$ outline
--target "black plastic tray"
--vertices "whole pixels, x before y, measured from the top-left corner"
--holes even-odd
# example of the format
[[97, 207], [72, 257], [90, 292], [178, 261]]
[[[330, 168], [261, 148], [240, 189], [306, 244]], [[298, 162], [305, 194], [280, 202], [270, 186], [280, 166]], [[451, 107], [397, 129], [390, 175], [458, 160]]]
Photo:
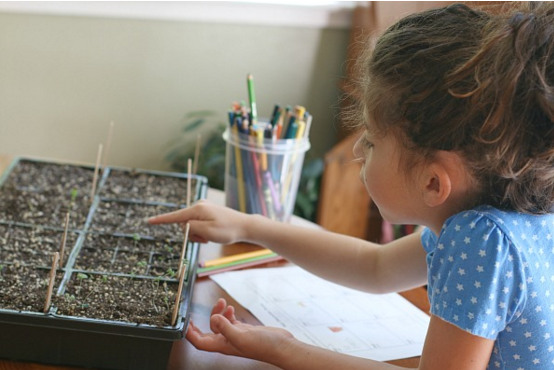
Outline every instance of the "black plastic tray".
[[[0, 357], [8, 359], [93, 368], [141, 370], [142, 369], [166, 369], [173, 342], [182, 339], [189, 320], [192, 292], [195, 280], [199, 245], [190, 241], [187, 245], [185, 258], [189, 261], [186, 273], [178, 319], [175, 326], [160, 327], [149, 325], [71, 316], [58, 315], [56, 306], [52, 305], [48, 313], [21, 311], [0, 308]], [[101, 197], [111, 173], [126, 174], [142, 174], [163, 177], [189, 180], [186, 174], [171, 173], [120, 168], [106, 168], [103, 172], [85, 222], [82, 226], [70, 229], [79, 236], [73, 246], [65, 245], [72, 250], [61, 269], [63, 277], [55, 294], [63, 294], [71, 274], [82, 272], [91, 274], [100, 273], [106, 275], [125, 275], [124, 273], [87, 271], [74, 268], [75, 261], [88, 235], [92, 233], [91, 228], [97, 208], [105, 202], [115, 202], [122, 204], [157, 206], [177, 209], [186, 206], [181, 202], [170, 202], [142, 200], [139, 194], [131, 198], [114, 196]], [[22, 163], [38, 163], [79, 167], [93, 170], [92, 167], [25, 158], [21, 157], [14, 160], [0, 178], [0, 197], [3, 190], [3, 186], [14, 169]], [[208, 184], [206, 177], [196, 176], [191, 177], [195, 182], [193, 201], [206, 198]], [[0, 224], [22, 227], [41, 226], [47, 229], [61, 229], [52, 225], [40, 225], [0, 219]], [[96, 234], [127, 238], [136, 236], [129, 233], [112, 233], [100, 232]], [[143, 275], [132, 275], [136, 279], [153, 279], [153, 276]], [[140, 235], [141, 239], [156, 240], [156, 238], [148, 235]]]

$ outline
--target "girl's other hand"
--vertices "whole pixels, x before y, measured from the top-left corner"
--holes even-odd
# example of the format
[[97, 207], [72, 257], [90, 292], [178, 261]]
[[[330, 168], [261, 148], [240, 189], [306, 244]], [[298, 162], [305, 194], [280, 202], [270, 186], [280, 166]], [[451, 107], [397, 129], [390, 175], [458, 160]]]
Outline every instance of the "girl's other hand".
[[153, 224], [163, 224], [178, 223], [183, 227], [188, 223], [190, 224], [189, 239], [195, 242], [206, 243], [210, 241], [223, 244], [229, 244], [244, 240], [245, 236], [246, 226], [248, 222], [249, 215], [222, 206], [218, 206], [203, 200], [191, 207], [152, 217], [148, 219], [148, 223]]
[[212, 352], [216, 352], [253, 359], [270, 363], [275, 362], [278, 353], [286, 353], [286, 348], [294, 338], [291, 333], [283, 329], [261, 326], [255, 326], [243, 323], [236, 319], [233, 306], [228, 306], [224, 299], [219, 299], [212, 309], [210, 323], [210, 327], [213, 333], [204, 333], [197, 327], [191, 321], [187, 330], [186, 337], [193, 346], [200, 350]]

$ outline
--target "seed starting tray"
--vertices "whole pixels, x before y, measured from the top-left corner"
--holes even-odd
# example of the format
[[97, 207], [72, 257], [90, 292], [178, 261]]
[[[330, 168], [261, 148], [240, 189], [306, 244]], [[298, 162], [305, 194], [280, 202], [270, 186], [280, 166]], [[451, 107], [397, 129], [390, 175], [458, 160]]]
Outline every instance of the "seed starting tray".
[[[173, 311], [175, 296], [178, 284], [177, 273], [184, 236], [179, 225], [147, 225], [145, 217], [186, 207], [187, 182], [191, 180], [191, 201], [206, 198], [208, 184], [206, 177], [184, 174], [108, 167], [99, 173], [95, 195], [91, 195], [94, 167], [16, 157], [0, 178], [0, 291], [4, 287], [0, 299], [0, 358], [93, 368], [141, 370], [166, 368], [173, 342], [182, 339], [188, 322], [199, 247], [198, 243], [188, 242], [185, 249], [186, 271], [176, 325], [152, 323], [147, 319], [131, 322], [119, 317], [122, 311], [152, 306], [155, 311]], [[47, 286], [39, 286], [50, 273], [53, 254], [60, 249], [68, 209], [70, 214], [63, 264], [58, 267], [51, 306], [46, 313], [30, 299], [8, 296], [10, 288], [23, 284], [25, 279], [36, 282], [46, 298]], [[138, 291], [160, 295], [165, 303], [143, 302], [141, 296], [118, 300], [117, 293], [110, 302], [109, 317], [87, 317], [96, 302], [86, 300], [101, 293], [108, 281], [120, 286], [119, 297], [125, 296], [127, 287], [143, 284]], [[82, 293], [86, 283], [93, 286], [87, 294]], [[25, 285], [29, 294], [33, 293], [34, 285]], [[148, 311], [145, 316], [156, 316]], [[78, 306], [72, 300], [81, 300]]]

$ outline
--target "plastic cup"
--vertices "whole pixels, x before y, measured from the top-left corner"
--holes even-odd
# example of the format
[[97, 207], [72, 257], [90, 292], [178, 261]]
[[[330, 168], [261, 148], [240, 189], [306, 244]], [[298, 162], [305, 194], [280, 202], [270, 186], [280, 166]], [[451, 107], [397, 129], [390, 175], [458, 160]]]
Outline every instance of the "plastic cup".
[[310, 147], [309, 139], [305, 137], [297, 139], [267, 139], [259, 140], [254, 136], [228, 129], [223, 133], [223, 137], [226, 142], [226, 162], [225, 185], [226, 206], [250, 214], [260, 214], [275, 220], [288, 222], [293, 212], [305, 153]]

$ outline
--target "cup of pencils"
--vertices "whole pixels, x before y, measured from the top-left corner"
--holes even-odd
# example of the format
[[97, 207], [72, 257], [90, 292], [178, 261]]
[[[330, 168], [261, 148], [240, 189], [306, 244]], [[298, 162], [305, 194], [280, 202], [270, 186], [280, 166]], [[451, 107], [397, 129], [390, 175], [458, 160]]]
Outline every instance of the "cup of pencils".
[[275, 220], [288, 222], [293, 212], [305, 153], [310, 147], [308, 134], [312, 116], [301, 106], [283, 108], [276, 106], [270, 118], [257, 120], [250, 109], [243, 104], [234, 103], [233, 107], [229, 114], [229, 126], [223, 134], [226, 144], [226, 165], [225, 184], [226, 206], [249, 214], [260, 214]]

